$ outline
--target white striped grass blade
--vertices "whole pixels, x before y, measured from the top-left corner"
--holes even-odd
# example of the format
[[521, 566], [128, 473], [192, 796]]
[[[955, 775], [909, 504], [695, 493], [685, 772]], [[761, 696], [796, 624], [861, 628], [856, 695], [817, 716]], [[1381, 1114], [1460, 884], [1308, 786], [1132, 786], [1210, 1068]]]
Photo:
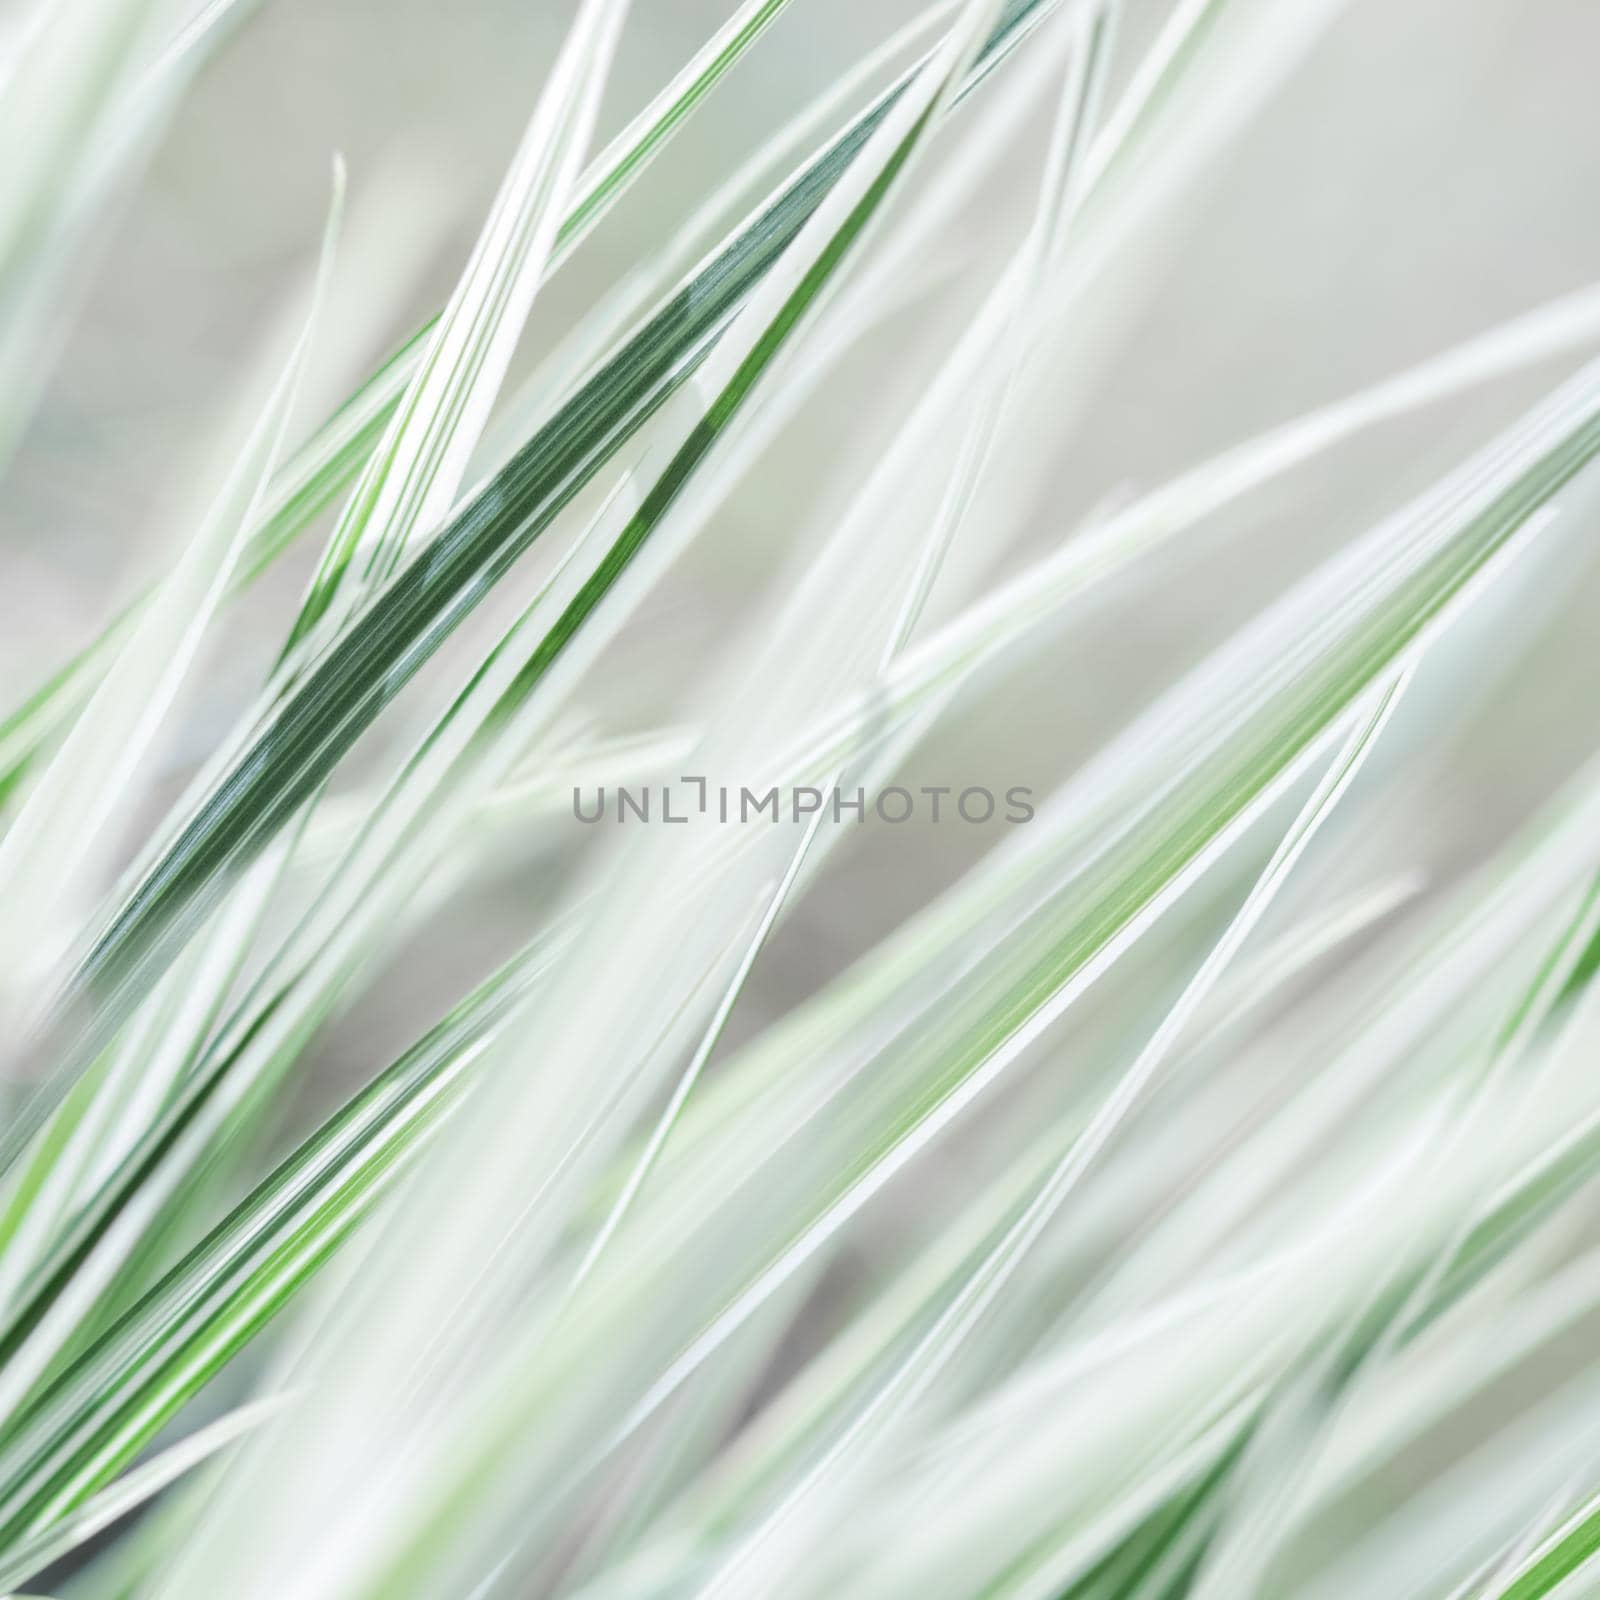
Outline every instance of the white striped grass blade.
[[1004, 305], [994, 358], [979, 386], [972, 419], [963, 435], [960, 451], [891, 634], [882, 663], [885, 668], [911, 636], [935, 586], [947, 552], [971, 508], [1012, 394], [1024, 353], [1023, 332], [1036, 316], [1036, 302], [1064, 247], [1065, 237], [1086, 189], [1082, 176], [1083, 154], [1092, 133], [1109, 62], [1115, 3], [1081, 6], [1070, 20], [1068, 68], [1046, 157], [1038, 207], [1030, 233], [1013, 264], [1016, 281], [995, 291]]
[[[702, 1063], [710, 1042], [714, 1041], [718, 1029], [715, 1021], [707, 1034], [696, 1054], [695, 1061]], [[726, 1015], [726, 1007], [738, 990], [740, 978], [736, 975], [725, 995], [723, 1004], [719, 1011], [721, 1015]], [[692, 1083], [696, 1068], [692, 1066], [685, 1081]], [[773, 905], [772, 910], [774, 914], [781, 901], [781, 894], [779, 898]], [[786, 881], [792, 881], [792, 868], [786, 877]], [[686, 1092], [680, 1085], [680, 1094]], [[670, 1116], [666, 1125], [670, 1125]]]
[[[1600, 294], [1589, 291], [1493, 332], [1397, 378], [1277, 430], [1197, 468], [1114, 515], [1103, 527], [1090, 529], [979, 600], [906, 650], [886, 675], [887, 683], [796, 739], [784, 772], [817, 770], [871, 713], [912, 703], [1013, 648], [1033, 630], [1055, 625], [1083, 592], [1245, 494], [1366, 429], [1406, 413], [1428, 393], [1437, 401], [1501, 368], [1499, 361], [1513, 349], [1538, 360], [1551, 330], [1546, 312], [1573, 331], [1577, 346], [1592, 340], [1600, 327]], [[1568, 391], [1575, 398], [1589, 381], [1585, 374]]]
[[398, 566], [413, 536], [429, 532], [452, 506], [554, 251], [598, 112], [600, 98], [627, 9], [627, 0], [585, 0], [561, 50], [451, 301], [432, 331], [418, 368], [332, 535], [295, 632], [313, 628], [340, 595], [347, 610], [352, 593], [347, 573], [366, 585], [381, 579]]
[[791, 0], [745, 0], [640, 114], [605, 149], [586, 173], [581, 195], [563, 234], [562, 251], [574, 250], [645, 169], [657, 151], [715, 87], [719, 80], [780, 16]]
[[[317, 511], [356, 473], [388, 421], [428, 345], [420, 334], [392, 358], [283, 465], [258, 513], [238, 582], [251, 582], [312, 522]], [[0, 798], [22, 765], [55, 737], [102, 675], [120, 635], [120, 622], [87, 648], [0, 727]], [[638, 177], [684, 119], [678, 98], [663, 93], [636, 125], [649, 147], [616, 143], [585, 171], [549, 261], [553, 271], [626, 186]], [[194, 17], [147, 76], [147, 87], [166, 93], [168, 84], [181, 78], [199, 48], [252, 6], [255, 0], [215, 0]], [[768, 6], [758, 27], [744, 27], [711, 57], [702, 49], [676, 81], [695, 105], [772, 18]], [[884, 55], [891, 60], [925, 29], [916, 27]]]
[[[991, 1078], [1029, 1035], [1051, 1019], [1113, 954], [1123, 940], [1117, 940], [1085, 968], [1079, 979], [1057, 993], [1001, 1047], [991, 1048], [961, 1091], [945, 1098], [935, 1114], [927, 1114], [912, 1135], [899, 1139], [889, 1154], [878, 1159], [851, 1190], [823, 1208], [771, 1266], [758, 1274], [668, 1367], [621, 1423], [617, 1437], [623, 1436], [654, 1410], [776, 1286], [845, 1221]], [[1382, 605], [1380, 589], [1376, 594], [1369, 582], [1371, 572], [1364, 566], [1358, 575], [1352, 562], [1335, 562], [1328, 582], [1354, 583], [1364, 606]], [[504, 1387], [497, 1389], [500, 1416], [496, 1435], [503, 1440], [522, 1436], [521, 1407], [507, 1407]], [[1192, 869], [1181, 872], [1159, 892], [1153, 907], [1169, 901], [1214, 854], [1209, 851], [1196, 860]], [[593, 1341], [581, 1332], [581, 1318], [571, 1334], [580, 1347], [593, 1352]], [[1235, 670], [1243, 670], [1252, 684], [1258, 681], [1259, 665], [1244, 667], [1242, 657], [1234, 660]], [[1294, 618], [1297, 630], [1301, 625], [1301, 606], [1293, 600], [1283, 608], [1285, 616]], [[765, 1164], [768, 1157], [759, 1140], [749, 1145], [751, 1159]], [[1282, 788], [1281, 781], [1258, 793], [1261, 805]], [[852, 1159], [841, 1156], [827, 1159], [828, 1170], [838, 1171], [841, 1159], [848, 1166]], [[1237, 829], [1230, 827], [1219, 835], [1216, 848], [1221, 849]], [[1407, 634], [1412, 642], [1406, 649], [1420, 648], [1427, 634]], [[1474, 526], [1464, 507], [1455, 509], [1458, 517], [1467, 516], [1463, 528]], [[1405, 563], [1400, 564], [1401, 572], [1394, 575], [1405, 592]], [[726, 1200], [729, 1190], [717, 1179], [719, 1200]], [[613, 1294], [618, 1287], [614, 1271], [606, 1287]], [[1353, 616], [1341, 619], [1342, 629], [1356, 625]], [[636, 1257], [627, 1265], [635, 1273], [642, 1258]], [[559, 1449], [558, 1439], [552, 1436], [546, 1448]], [[1281, 770], [1284, 780], [1300, 764]], [[1253, 809], [1239, 816], [1236, 826], [1241, 826]], [[1201, 673], [1202, 680], [1215, 678], [1215, 672]], [[765, 1167], [768, 1180], [775, 1176], [774, 1168]], [[706, 1246], [714, 1258], [718, 1253], [715, 1246]], [[556, 1381], [547, 1372], [543, 1381]], [[1337, 605], [1330, 606], [1336, 614], [1341, 608]], [[729, 1270], [739, 1270], [731, 1260]], [[1441, 627], [1446, 613], [1439, 613]]]
[[[707, 1485], [694, 1487], [681, 1506], [612, 1580], [583, 1591], [585, 1600], [656, 1593], [668, 1584], [670, 1572], [691, 1572], [699, 1548], [715, 1550], [748, 1515], [745, 1508], [793, 1461], [809, 1460], [816, 1440], [827, 1436], [827, 1418], [881, 1365], [918, 1316], [947, 1293], [947, 1285], [960, 1282], [1045, 1179], [1062, 1147], [1078, 1136], [1084, 1121], [1077, 1109], [1012, 1154], [989, 1190], [937, 1233], [925, 1259], [919, 1259], [898, 1282], [876, 1292], [844, 1335], [835, 1338], [813, 1364], [740, 1436]], [[858, 1505], [871, 1496], [871, 1488], [843, 1489]], [[776, 1575], [770, 1567], [760, 1581], [777, 1585]], [[957, 1441], [950, 1452], [959, 1459], [962, 1449]]]
[[[741, 400], [773, 353], [771, 338], [786, 336], [837, 267], [837, 239], [853, 242], [933, 120], [938, 105], [964, 72], [968, 59], [987, 37], [994, 7], [986, 4], [969, 7], [946, 48], [891, 113], [870, 144], [715, 349], [695, 386], [698, 397], [679, 406], [688, 449], [704, 413], [719, 396]], [[271, 1566], [297, 1548], [304, 1593], [315, 1593], [339, 1570], [353, 1574], [377, 1561], [386, 1572], [394, 1559], [385, 1548], [400, 1530], [384, 1534], [373, 1513], [347, 1521], [338, 1541], [325, 1541], [320, 1551], [310, 1542], [277, 1543], [278, 1556], [259, 1571], [257, 1582], [271, 1585]], [[371, 1449], [379, 1437], [363, 1429], [343, 1432], [341, 1448]], [[341, 1417], [326, 1419], [332, 1428], [345, 1429], [357, 1387], [342, 1383]], [[207, 1542], [203, 1540], [176, 1591], [204, 1569]], [[372, 1360], [370, 1349], [361, 1362], [370, 1377], [385, 1368], [385, 1360]], [[385, 1404], [391, 1423], [398, 1420]], [[252, 1514], [258, 1532], [262, 1519]]]
[[8, 983], [42, 978], [57, 955], [107, 846], [106, 829], [131, 796], [137, 773], [181, 687], [242, 552], [253, 509], [259, 502], [287, 426], [331, 266], [342, 206], [343, 166], [335, 173], [335, 195], [324, 237], [309, 316], [244, 445], [229, 449], [227, 475], [172, 570], [121, 644], [114, 664], [0, 842], [0, 897], [35, 908], [26, 928], [14, 918], [5, 923], [4, 969]]
[[[1591, 1375], [1566, 1382], [1541, 1403], [1495, 1432], [1492, 1438], [1423, 1483], [1359, 1539], [1340, 1548], [1298, 1586], [1308, 1600], [1341, 1600], [1350, 1593], [1381, 1592], [1418, 1600], [1435, 1600], [1453, 1582], [1497, 1570], [1505, 1553], [1579, 1477], [1592, 1483], [1596, 1436], [1600, 1433], [1600, 1388]], [[1563, 1545], [1559, 1536], [1535, 1549], [1519, 1570], [1507, 1575], [1514, 1587], [1476, 1591], [1472, 1600], [1539, 1600], [1583, 1594], [1590, 1584], [1578, 1548]], [[1542, 1575], [1537, 1568], [1546, 1554], [1557, 1558]], [[1582, 1516], [1571, 1531], [1583, 1538]], [[1575, 1569], [1561, 1570], [1576, 1555]]]
[[1355, 728], [1301, 809], [1237, 913], [1131, 1066], [1029, 1199], [979, 1261], [938, 1318], [800, 1478], [723, 1561], [698, 1592], [709, 1599], [748, 1591], [746, 1565], [817, 1487], [826, 1483], [830, 1497], [851, 1492], [850, 1466], [840, 1471], [851, 1455], [883, 1448], [892, 1435], [894, 1419], [916, 1405], [966, 1338], [1116, 1132], [1150, 1090], [1186, 1028], [1234, 960], [1321, 827], [1342, 799], [1393, 711], [1409, 675], [1409, 667], [1375, 694], [1375, 708], [1354, 713]]
[[[126, 1042], [126, 1070], [143, 1102], [130, 1119], [105, 1126], [82, 1154], [87, 1171], [70, 1164], [62, 1170], [60, 1228], [47, 1232], [52, 1217], [47, 1209], [42, 1230], [31, 1227], [0, 1258], [9, 1316], [15, 1313], [30, 1270], [52, 1264], [46, 1246], [67, 1247], [110, 1179], [93, 1180], [109, 1163], [115, 1173], [178, 1106], [183, 1080], [205, 1060], [201, 1049], [228, 994], [222, 985], [235, 975], [293, 844], [286, 838], [253, 865], [212, 929], [215, 962], [201, 961], [195, 976], [216, 979], [219, 987], [182, 996], [170, 1030], [152, 1041], [135, 1025]], [[109, 1228], [99, 1237], [0, 1373], [0, 1417], [12, 1417], [50, 1364], [84, 1327], [123, 1267], [160, 1220], [185, 1179], [197, 1169], [220, 1122], [241, 1103], [238, 1094], [211, 1107], [211, 1116], [188, 1129], [164, 1162], [146, 1178]], [[274, 1043], [299, 1020], [290, 1014], [281, 1022], [279, 1035], [267, 1029], [256, 1050], [271, 1063]], [[55, 1154], [47, 1144], [46, 1173], [54, 1177]], [[115, 1079], [105, 1086], [112, 1093], [124, 1086]]]
[[[1002, 1048], [989, 1050], [982, 1066], [963, 1091], [945, 1101], [936, 1115], [927, 1117], [914, 1139], [907, 1137], [875, 1165], [869, 1177], [830, 1204], [785, 1251], [779, 1263], [767, 1269], [748, 1285], [663, 1374], [630, 1417], [644, 1416], [683, 1375], [703, 1361], [723, 1335], [780, 1279], [788, 1264], [802, 1260], [810, 1244], [842, 1224], [926, 1139], [964, 1104], [984, 1081], [1018, 1051], [1020, 1041], [1030, 1036], [1081, 987], [1081, 980], [1055, 995], [1041, 1011]], [[770, 1153], [761, 1141], [746, 1139], [750, 1159], [769, 1170]], [[1161, 898], [1180, 891], [1182, 879], [1171, 883]], [[721, 1194], [728, 1192], [722, 1185], [732, 1180], [726, 1174], [715, 1179]], [[774, 1114], [785, 1121], [793, 1114], [774, 1107]], [[1101, 966], [1098, 958], [1087, 971], [1084, 980]], [[849, 1160], [841, 1154], [830, 1166]], [[812, 1118], [807, 1126], [821, 1126]]]
[[38, 1535], [11, 1548], [0, 1560], [0, 1584], [21, 1582], [55, 1564], [155, 1498], [199, 1466], [213, 1460], [263, 1424], [283, 1407], [283, 1397], [269, 1397], [236, 1407], [151, 1457]]
[[[1600, 331], [1600, 293], [1585, 291], [1532, 313], [1350, 398], [1197, 469], [1124, 512], [1102, 533], [1091, 533], [939, 630], [915, 655], [924, 665], [901, 674], [898, 695], [909, 696], [929, 681], [941, 681], [985, 657], [984, 651], [1012, 645], [1026, 627], [1041, 626], [1051, 614], [1038, 597], [1082, 592], [1120, 564], [1159, 547], [1159, 540], [1216, 511], [1231, 499], [1359, 431], [1455, 393], [1594, 338]], [[876, 706], [870, 700], [846, 709], [854, 720], [836, 747], [845, 747]], [[1072, 586], [1054, 577], [1058, 571], [1078, 574]], [[789, 776], [813, 770], [790, 764]], [[611, 769], [614, 782], [622, 769]]]
[[[1453, 1202], [1470, 1195], [1504, 1155], [1493, 1138], [1464, 1141], [1434, 1187], [1407, 1186], [1406, 1173], [1425, 1144], [1426, 1130], [1400, 1125], [1386, 1130], [1367, 1152], [1375, 1159], [1355, 1162], [1315, 1216], [1299, 1218], [1276, 1257], [1233, 1275], [1222, 1301], [1195, 1304], [1136, 1338], [1113, 1343], [1052, 1401], [1034, 1394], [1027, 1429], [1002, 1429], [983, 1447], [968, 1433], [961, 1442], [968, 1476], [946, 1484], [938, 1505], [929, 1503], [911, 1481], [905, 1504], [931, 1532], [928, 1541], [899, 1541], [892, 1518], [861, 1536], [886, 1556], [855, 1591], [879, 1594], [956, 1595], [1008, 1551], [1033, 1546], [1042, 1525], [1059, 1526], [1067, 1536], [1125, 1462], [1134, 1484], [1150, 1470], [1149, 1449], [1164, 1453], [1186, 1437], [1185, 1418], [1197, 1423], [1239, 1385], [1289, 1371], [1309, 1342], [1361, 1301], [1372, 1270], [1385, 1270], [1394, 1250], [1426, 1218], [1433, 1237], [1449, 1229]], [[1526, 1160], [1590, 1093], [1570, 1072], [1519, 1148]], [[998, 1593], [1043, 1595], [1082, 1572], [1091, 1552], [1063, 1544], [1060, 1565], [1052, 1558], [1027, 1582], [1006, 1583]]]
[[[1466, 1408], [1507, 1380], [1536, 1383], [1539, 1373], [1560, 1361], [1560, 1341], [1596, 1312], [1595, 1263], [1591, 1255], [1502, 1309], [1474, 1317], [1451, 1335], [1430, 1339], [1400, 1361], [1343, 1420], [1336, 1436], [1341, 1470], [1337, 1476], [1319, 1475], [1317, 1500], [1307, 1512], [1308, 1521], [1334, 1516], [1349, 1496], [1370, 1493], [1387, 1477], [1392, 1482], [1402, 1452], [1449, 1426], [1451, 1418], [1472, 1415]], [[1458, 1586], [1462, 1598], [1484, 1594], [1484, 1580], [1493, 1572], [1505, 1577], [1508, 1553], [1521, 1550], [1511, 1567], [1531, 1552], [1528, 1527], [1509, 1528], [1502, 1546], [1485, 1556], [1477, 1573]], [[1592, 1394], [1586, 1405], [1570, 1403], [1563, 1412], [1580, 1460], [1579, 1472], [1587, 1479], [1595, 1452], [1584, 1443], [1594, 1432], [1595, 1408]], [[1581, 1485], [1569, 1478], [1557, 1495], [1561, 1505], [1572, 1505]], [[1536, 1543], [1552, 1525], [1540, 1515], [1534, 1521]], [[1295, 1554], [1292, 1543], [1286, 1568]]]
[[[72, 1098], [67, 1137], [42, 1140], [10, 1194], [0, 1235], [0, 1304], [10, 1305], [23, 1278], [37, 1262], [52, 1237], [86, 1203], [128, 1155], [193, 1062], [222, 1007], [256, 926], [270, 874], [255, 873], [226, 907], [206, 939], [184, 959], [135, 1017]], [[0, 1396], [8, 1382], [0, 1378]]]
[[[1550, 1338], [1556, 1330], [1593, 1306], [1593, 1270], [1568, 1275], [1569, 1281], [1547, 1297], [1547, 1305], [1529, 1320], [1508, 1349], [1498, 1330], [1489, 1330], [1489, 1340], [1463, 1351], [1465, 1363], [1458, 1362], [1447, 1384], [1437, 1388], [1421, 1407], [1414, 1406], [1409, 1391], [1417, 1377], [1409, 1373], [1400, 1377], [1398, 1391], [1374, 1397], [1365, 1437], [1372, 1438], [1372, 1422], [1378, 1422], [1378, 1436], [1391, 1435], [1398, 1441], [1431, 1418], [1437, 1420], [1453, 1402], [1479, 1384], [1490, 1382], [1497, 1373], [1529, 1354]], [[1507, 1127], [1526, 1161], [1528, 1150], [1541, 1152], [1541, 1136], [1520, 1138], [1527, 1117], [1516, 1108], [1521, 1089], [1497, 1093], [1496, 1114], [1471, 1138], [1491, 1172], [1497, 1157], [1496, 1146], [1505, 1142], [1495, 1130]], [[1390, 1250], [1398, 1249], [1413, 1262], [1425, 1281], [1429, 1258], [1442, 1246], [1419, 1237], [1414, 1228], [1408, 1239], [1403, 1216], [1398, 1230], [1392, 1227]], [[1436, 1218], [1427, 1231], [1447, 1249], [1456, 1228], [1448, 1213]], [[1568, 1098], [1575, 1087], [1582, 1096], [1581, 1068], [1565, 1070], [1564, 1096]], [[1529, 991], [1530, 1005], [1535, 1003], [1557, 963], [1547, 972], [1535, 974]], [[1441, 1116], [1448, 1121], [1451, 1090], [1447, 1083], [1438, 1102]], [[1026, 1407], [1029, 1418], [1038, 1418], [1042, 1396], [1036, 1389]], [[1391, 1428], [1397, 1407], [1401, 1413], [1411, 1412], [1402, 1428]], [[1352, 1164], [1350, 1175], [1352, 1182], [1361, 1178], [1361, 1161]], [[1420, 1370], [1426, 1371], [1440, 1359], [1436, 1348]], [[1563, 1110], [1545, 1126], [1560, 1126], [1570, 1109]], [[1353, 1308], [1361, 1306], [1367, 1291], [1359, 1290], [1350, 1303]], [[1228, 1577], [1234, 1584], [1247, 1581], [1238, 1570], [1230, 1570]], [[1565, 1051], [1572, 1064], [1582, 1060], [1582, 1052]], [[1382, 1458], [1370, 1462], [1373, 1471], [1382, 1470]], [[1584, 1117], [1594, 1117], [1593, 1105], [1584, 1108]], [[1388, 1268], [1375, 1258], [1381, 1277]], [[1342, 1452], [1347, 1464], [1352, 1462], [1348, 1450]]]
[[[1302, 1376], [1303, 1392], [1291, 1392], [1274, 1405], [1264, 1432], [1293, 1434], [1292, 1448], [1282, 1438], [1247, 1451], [1232, 1488], [1237, 1503], [1231, 1528], [1213, 1546], [1196, 1581], [1196, 1600], [1215, 1600], [1256, 1587], [1279, 1542], [1292, 1530], [1308, 1479], [1316, 1470], [1340, 1411], [1353, 1403], [1353, 1390], [1390, 1361], [1406, 1335], [1415, 1332], [1436, 1301], [1450, 1271], [1487, 1208], [1470, 1206], [1450, 1230], [1424, 1250], [1424, 1240], [1397, 1252], [1414, 1274], [1397, 1307], [1386, 1313], [1376, 1337], [1362, 1344], [1362, 1330], [1394, 1281], [1393, 1274], [1378, 1274], [1366, 1300], [1350, 1313], [1346, 1327]], [[1600, 925], [1600, 883], [1591, 883], [1527, 995], [1519, 996], [1510, 1017], [1462, 1079], [1458, 1103], [1437, 1130], [1417, 1168], [1416, 1181], [1426, 1184], [1459, 1143], [1474, 1136], [1491, 1106], [1501, 1127], [1509, 1117], [1527, 1116], [1507, 1090], [1507, 1080], [1527, 1057]], [[1533, 1074], [1522, 1087], [1524, 1098], [1538, 1095], [1541, 1075]], [[1582, 1014], [1569, 1023], [1569, 1030], [1586, 1028]], [[1418, 1257], [1427, 1263], [1419, 1273], [1413, 1269]]]
[[[767, 195], [774, 191], [799, 159], [820, 142], [864, 96], [949, 21], [962, 0], [938, 0], [834, 80], [830, 80], [795, 116], [763, 143], [694, 212], [657, 255], [628, 275], [566, 340], [547, 371], [529, 376], [488, 427], [480, 459], [484, 472], [506, 459], [546, 416], [557, 398], [586, 366], [579, 353], [596, 354], [624, 332], [667, 284], [679, 279]], [[756, 0], [763, 17], [770, 16], [773, 7]], [[756, 9], [748, 1], [741, 17]], [[595, 166], [611, 170], [603, 157]]]

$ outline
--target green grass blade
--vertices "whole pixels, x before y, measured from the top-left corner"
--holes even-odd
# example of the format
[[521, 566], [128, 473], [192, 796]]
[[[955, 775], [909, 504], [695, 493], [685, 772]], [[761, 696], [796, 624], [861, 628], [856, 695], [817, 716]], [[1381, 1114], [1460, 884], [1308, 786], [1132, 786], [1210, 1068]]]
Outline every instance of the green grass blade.
[[[436, 318], [417, 331], [288, 459], [276, 475], [238, 568], [237, 587], [250, 583], [271, 565], [357, 476], [384, 434], [435, 334]], [[549, 266], [553, 273], [646, 169], [690, 115], [787, 5], [788, 0], [747, 0], [741, 10], [583, 175], [577, 198], [563, 219]], [[0, 726], [0, 803], [36, 755], [64, 731], [102, 674], [122, 623], [121, 618], [46, 683]], [[185, 71], [196, 50], [239, 20], [256, 0], [218, 0], [198, 14], [151, 71], [160, 78]]]
[[[146, 989], [198, 914], [318, 787], [360, 734], [447, 636], [618, 448], [701, 364], [727, 319], [783, 253], [905, 91], [904, 79], [831, 145], [601, 368], [502, 472], [498, 473], [358, 615], [157, 858], [145, 865], [139, 883], [95, 941], [73, 986], [76, 996], [94, 996], [102, 1029]], [[521, 688], [527, 692], [628, 560], [623, 549], [603, 573], [526, 672]], [[1054, 0], [1014, 0], [980, 62], [1003, 55]], [[732, 413], [714, 419], [689, 448], [696, 459]], [[657, 516], [681, 488], [681, 480], [664, 484], [651, 513]], [[784, 340], [779, 335], [738, 385], [741, 391]], [[5, 1142], [12, 1159], [19, 1141]]]
[[590, 0], [574, 22], [451, 302], [430, 333], [428, 345], [382, 442], [372, 456], [333, 534], [286, 646], [287, 652], [322, 621], [339, 595], [350, 596], [347, 573], [354, 562], [367, 585], [392, 573], [416, 533], [433, 528], [451, 506], [540, 285], [547, 276], [574, 180], [596, 118], [601, 92], [626, 11], [626, 0]]
[[62, 1560], [168, 1489], [173, 1483], [232, 1446], [274, 1414], [277, 1403], [257, 1401], [230, 1412], [144, 1462], [113, 1485], [51, 1523], [45, 1532], [24, 1542], [0, 1560], [0, 1584], [8, 1586], [32, 1578]]
[[274, 1317], [359, 1223], [459, 1095], [460, 1077], [548, 964], [551, 952], [536, 946], [477, 991], [317, 1131], [90, 1348], [33, 1400], [0, 1434], [0, 1549], [48, 1529], [56, 1518], [110, 1481], [211, 1378]]

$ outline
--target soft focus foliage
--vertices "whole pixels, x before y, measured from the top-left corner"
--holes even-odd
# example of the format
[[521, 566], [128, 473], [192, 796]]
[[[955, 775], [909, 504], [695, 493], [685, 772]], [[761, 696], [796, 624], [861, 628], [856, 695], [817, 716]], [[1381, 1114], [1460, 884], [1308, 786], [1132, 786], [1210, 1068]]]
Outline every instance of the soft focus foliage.
[[[486, 8], [491, 47], [440, 117], [498, 143], [500, 183], [401, 139], [365, 167], [329, 151], [325, 222], [297, 202], [251, 350], [228, 314], [192, 347], [166, 333], [188, 271], [247, 281], [242, 212], [297, 160], [297, 128], [215, 88], [275, 79], [286, 43], [331, 24], [244, 1], [57, 0], [12, 17], [0, 57], [0, 443], [9, 485], [7, 666], [20, 675], [0, 737], [0, 1000], [9, 1048], [0, 1152], [0, 1586], [89, 1597], [1016, 1600], [1235, 1600], [1246, 1595], [1501, 1600], [1600, 1593], [1600, 1258], [1588, 1236], [1600, 1175], [1600, 756], [1592, 734], [1594, 457], [1600, 453], [1600, 289], [1542, 265], [1596, 239], [1510, 226], [1533, 201], [1583, 203], [1582, 136], [1528, 134], [1492, 223], [1521, 297], [1473, 304], [1471, 248], [1433, 260], [1447, 182], [1393, 214], [1357, 170], [1369, 144], [1398, 172], [1462, 59], [1515, 83], [1513, 37], [1552, 84], [1600, 31], [1587, 9], [1320, 0], [944, 0], [843, 11], [820, 0]], [[1410, 315], [1363, 320], [1325, 264], [1284, 258], [1330, 170], [1345, 173], [1319, 242], [1353, 282], [1386, 228], [1406, 240]], [[251, 154], [186, 224], [193, 263], [140, 273], [147, 209], [177, 214], [196, 128], [238, 124]], [[424, 118], [399, 66], [407, 39], [447, 61], [454, 16], [343, 19], [364, 42], [349, 99]], [[107, 404], [94, 373], [206, 425], [193, 449]], [[1300, 345], [1229, 346], [1230, 282], [1258, 336], [1298, 296]], [[122, 295], [153, 318], [136, 355], [113, 310]], [[75, 576], [67, 507], [96, 524]]]

